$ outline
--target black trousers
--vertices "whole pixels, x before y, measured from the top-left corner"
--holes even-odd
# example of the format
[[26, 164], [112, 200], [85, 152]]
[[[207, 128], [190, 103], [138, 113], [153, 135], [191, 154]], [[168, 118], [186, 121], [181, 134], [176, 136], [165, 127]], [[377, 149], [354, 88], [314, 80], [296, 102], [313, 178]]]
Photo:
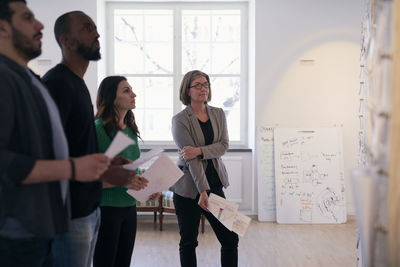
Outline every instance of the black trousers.
[[[203, 213], [209, 222], [221, 245], [221, 267], [234, 267], [238, 265], [238, 244], [239, 240], [237, 234], [229, 230], [224, 226], [210, 213], [205, 211], [198, 205], [199, 195], [194, 199], [187, 198], [174, 194], [173, 199], [176, 211], [179, 227], [181, 239], [179, 245], [180, 261], [182, 267], [197, 267], [196, 253], [195, 250], [198, 244], [197, 238], [201, 214]], [[212, 188], [211, 192], [225, 198], [222, 188]]]
[[101, 222], [94, 254], [93, 263], [93, 267], [129, 267], [131, 262], [131, 258], [133, 251], [135, 241], [137, 225], [137, 215], [136, 206], [126, 207], [101, 207]]

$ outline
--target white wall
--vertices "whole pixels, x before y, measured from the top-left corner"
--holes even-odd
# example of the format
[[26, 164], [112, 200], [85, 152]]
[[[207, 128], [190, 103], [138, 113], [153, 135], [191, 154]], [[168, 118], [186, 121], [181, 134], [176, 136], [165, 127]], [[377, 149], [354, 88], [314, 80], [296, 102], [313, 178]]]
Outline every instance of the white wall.
[[[346, 174], [357, 165], [357, 148], [358, 120], [357, 116], [358, 100], [357, 92], [358, 88], [359, 58], [361, 23], [364, 5], [362, 0], [305, 0], [301, 1], [291, 0], [249, 0], [249, 13], [253, 15], [249, 20], [250, 30], [249, 63], [250, 67], [249, 80], [250, 89], [249, 146], [254, 149], [254, 127], [261, 125], [299, 126], [310, 127], [343, 125], [344, 141], [344, 154]], [[99, 17], [98, 24], [103, 56], [105, 58], [104, 26], [106, 25], [102, 19], [104, 0], [28, 0], [28, 5], [34, 12], [37, 18], [44, 23], [43, 54], [29, 65], [42, 74], [60, 61], [60, 51], [54, 39], [53, 28], [55, 19], [64, 12], [75, 10], [81, 10], [90, 15], [95, 21]], [[257, 188], [254, 152], [252, 157], [245, 153], [230, 153], [226, 156], [243, 155], [242, 180], [234, 182], [243, 186], [241, 209], [249, 214], [255, 214], [257, 210]], [[104, 76], [104, 60], [103, 63], [91, 63], [85, 77], [94, 102], [98, 83]], [[347, 174], [348, 209], [352, 214], [353, 208]], [[301, 63], [301, 60], [314, 60], [310, 62]]]
[[[88, 14], [96, 23], [97, 17], [97, 4], [96, 0], [67, 0], [69, 1], [61, 0], [28, 0], [27, 2], [28, 6], [34, 13], [37, 19], [43, 23], [45, 27], [43, 31], [42, 48], [42, 55], [35, 60], [32, 61], [29, 65], [34, 71], [41, 75], [61, 61], [61, 51], [55, 39], [53, 30], [55, 21], [61, 14], [71, 11], [80, 10]], [[95, 103], [96, 94], [98, 85], [97, 80], [97, 63], [91, 62], [85, 75], [84, 79], [91, 94], [93, 103]], [[102, 50], [103, 56], [104, 58], [104, 50]]]
[[[255, 95], [255, 125], [313, 127], [343, 125], [344, 166], [346, 178], [348, 211], [353, 214], [353, 209], [349, 179], [349, 171], [357, 166], [358, 142], [357, 138], [359, 126], [357, 111], [358, 105], [360, 38], [362, 16], [364, 8], [363, 1], [359, 0], [341, 0], [337, 1], [317, 0], [290, 1], [272, 0], [256, 0]], [[305, 62], [300, 60], [313, 60]]]

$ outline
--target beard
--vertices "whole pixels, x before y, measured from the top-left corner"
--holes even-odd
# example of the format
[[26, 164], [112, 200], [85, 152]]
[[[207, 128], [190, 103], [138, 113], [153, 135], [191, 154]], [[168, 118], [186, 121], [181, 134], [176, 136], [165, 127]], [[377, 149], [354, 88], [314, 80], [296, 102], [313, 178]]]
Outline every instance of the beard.
[[37, 47], [36, 48], [32, 39], [38, 36], [41, 35], [41, 31], [36, 34], [31, 38], [25, 35], [20, 31], [13, 27], [12, 28], [12, 42], [14, 47], [19, 55], [24, 59], [28, 61], [37, 57], [41, 54], [41, 44]]
[[101, 59], [101, 57], [100, 50], [93, 50], [89, 47], [82, 45], [84, 44], [78, 43], [77, 49], [77, 53], [87, 60], [92, 61], [96, 61]]

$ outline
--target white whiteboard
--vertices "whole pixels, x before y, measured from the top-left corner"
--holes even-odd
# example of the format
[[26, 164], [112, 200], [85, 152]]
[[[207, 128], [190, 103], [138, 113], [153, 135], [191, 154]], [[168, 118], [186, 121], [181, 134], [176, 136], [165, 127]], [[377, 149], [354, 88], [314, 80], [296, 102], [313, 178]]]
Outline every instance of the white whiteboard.
[[312, 129], [292, 128], [275, 128], [274, 133], [276, 198], [277, 219], [277, 223], [307, 224], [305, 223], [344, 223], [346, 220], [346, 212], [344, 178], [342, 138], [342, 129], [338, 127], [333, 128], [316, 128]]
[[257, 133], [256, 138], [257, 142], [256, 146], [257, 158], [258, 203], [258, 221], [276, 221], [275, 187], [274, 157], [274, 131], [273, 127], [257, 127]]

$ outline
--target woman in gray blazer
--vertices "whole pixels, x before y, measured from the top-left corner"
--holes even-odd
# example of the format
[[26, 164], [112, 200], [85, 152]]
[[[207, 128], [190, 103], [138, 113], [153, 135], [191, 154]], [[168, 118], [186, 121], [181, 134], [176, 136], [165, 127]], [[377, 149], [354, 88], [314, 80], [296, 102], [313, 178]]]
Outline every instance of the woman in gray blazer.
[[208, 194], [211, 192], [225, 198], [223, 188], [229, 185], [226, 168], [220, 157], [228, 150], [229, 142], [225, 114], [221, 108], [212, 107], [207, 104], [211, 99], [211, 90], [209, 76], [201, 71], [196, 70], [188, 72], [184, 77], [180, 87], [180, 100], [187, 107], [172, 118], [172, 132], [174, 140], [179, 150], [179, 159], [178, 164], [185, 174], [169, 189], [175, 193], [173, 199], [177, 215], [181, 239], [179, 245], [181, 266], [197, 266], [195, 250], [198, 244], [197, 239], [200, 219], [202, 212], [209, 222], [221, 245], [221, 266], [237, 267], [238, 257], [238, 236], [220, 223], [208, 210]]

